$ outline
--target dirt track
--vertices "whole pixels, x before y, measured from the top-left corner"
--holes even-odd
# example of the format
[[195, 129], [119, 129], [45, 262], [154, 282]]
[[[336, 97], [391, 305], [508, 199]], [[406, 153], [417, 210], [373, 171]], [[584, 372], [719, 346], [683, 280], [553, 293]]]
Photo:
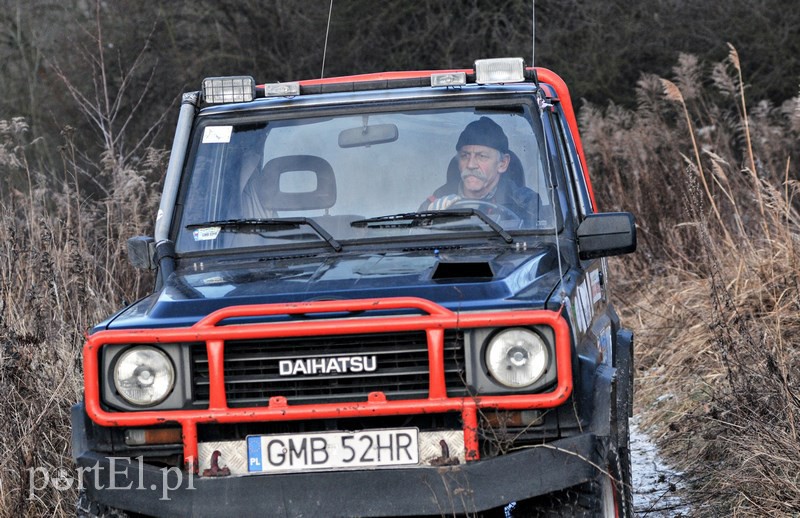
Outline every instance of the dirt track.
[[637, 517], [661, 518], [687, 516], [691, 516], [691, 509], [679, 496], [682, 483], [682, 475], [669, 467], [660, 457], [656, 446], [649, 436], [639, 429], [637, 416], [631, 419], [631, 441], [633, 476], [632, 481], [634, 496], [634, 509]]

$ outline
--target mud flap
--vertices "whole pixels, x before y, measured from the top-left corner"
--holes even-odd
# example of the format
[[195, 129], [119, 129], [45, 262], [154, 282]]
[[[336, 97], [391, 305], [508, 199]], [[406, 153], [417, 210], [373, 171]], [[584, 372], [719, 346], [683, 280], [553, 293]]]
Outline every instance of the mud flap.
[[624, 403], [624, 413], [629, 417], [633, 416], [633, 372], [634, 367], [633, 334], [629, 329], [620, 329], [617, 334], [616, 355], [617, 381], [618, 391], [620, 398], [620, 402]]
[[[612, 435], [612, 417], [616, 412], [612, 410], [612, 401], [614, 377], [616, 373], [615, 369], [605, 364], [600, 364], [595, 372], [593, 402], [593, 409], [591, 430], [599, 437], [608, 437]], [[615, 426], [613, 432], [617, 431]]]

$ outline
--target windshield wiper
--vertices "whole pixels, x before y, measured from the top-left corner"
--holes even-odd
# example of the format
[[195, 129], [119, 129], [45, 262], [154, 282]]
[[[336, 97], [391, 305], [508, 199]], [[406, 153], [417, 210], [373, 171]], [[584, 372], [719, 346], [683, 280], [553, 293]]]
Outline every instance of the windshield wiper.
[[[401, 213], [354, 221], [349, 224], [353, 227], [382, 228], [415, 227], [428, 226], [430, 221], [434, 219], [462, 219], [476, 217], [485, 223], [508, 243], [513, 243], [513, 238], [502, 227], [480, 210], [472, 209], [460, 209], [458, 210], [437, 210], [407, 213]], [[400, 224], [401, 221], [408, 221], [408, 223]]]
[[324, 229], [313, 219], [304, 217], [295, 217], [293, 218], [240, 219], [212, 221], [187, 225], [186, 229], [190, 230], [199, 228], [220, 227], [221, 230], [233, 232], [248, 232], [253, 233], [297, 229], [302, 225], [306, 225], [310, 227], [332, 247], [336, 252], [340, 252], [342, 248], [341, 244], [330, 234]]

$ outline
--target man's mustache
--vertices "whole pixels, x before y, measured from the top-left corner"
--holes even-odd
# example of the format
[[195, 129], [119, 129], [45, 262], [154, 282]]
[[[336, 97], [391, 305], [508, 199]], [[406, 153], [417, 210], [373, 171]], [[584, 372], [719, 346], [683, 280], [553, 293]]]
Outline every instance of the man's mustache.
[[464, 180], [471, 176], [485, 182], [487, 178], [481, 171], [477, 170], [466, 170], [461, 172], [461, 176], [462, 180]]

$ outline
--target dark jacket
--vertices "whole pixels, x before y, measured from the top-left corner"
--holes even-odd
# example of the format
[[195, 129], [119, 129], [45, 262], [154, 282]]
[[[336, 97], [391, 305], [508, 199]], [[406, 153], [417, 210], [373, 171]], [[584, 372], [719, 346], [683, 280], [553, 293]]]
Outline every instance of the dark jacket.
[[[526, 227], [536, 227], [539, 220], [544, 219], [539, 213], [541, 202], [540, 196], [534, 191], [526, 187], [522, 187], [502, 174], [495, 190], [486, 197], [480, 200], [507, 208], [520, 217]], [[460, 186], [461, 182], [459, 177], [458, 181], [451, 181], [435, 190], [433, 194], [420, 206], [420, 211], [428, 210], [428, 206], [437, 199], [452, 194], [460, 194]], [[491, 216], [491, 210], [479, 209]], [[471, 201], [465, 197], [464, 201]]]

